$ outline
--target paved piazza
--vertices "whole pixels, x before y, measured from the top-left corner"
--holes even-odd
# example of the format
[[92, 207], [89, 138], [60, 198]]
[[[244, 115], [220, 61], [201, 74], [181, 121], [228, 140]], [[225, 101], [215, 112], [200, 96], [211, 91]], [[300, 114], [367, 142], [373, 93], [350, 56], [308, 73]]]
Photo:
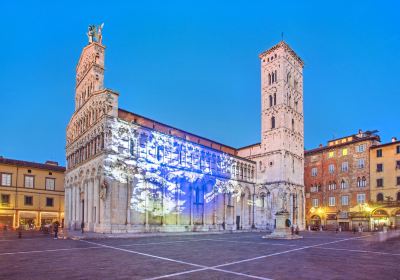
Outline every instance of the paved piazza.
[[156, 236], [116, 239], [55, 240], [47, 236], [25, 234], [22, 239], [17, 239], [15, 234], [2, 235], [0, 241], [0, 279], [96, 279], [258, 279], [400, 279], [400, 231], [387, 233], [362, 233], [306, 232], [303, 239], [295, 240], [262, 240], [262, 233], [188, 234], [182, 235]]

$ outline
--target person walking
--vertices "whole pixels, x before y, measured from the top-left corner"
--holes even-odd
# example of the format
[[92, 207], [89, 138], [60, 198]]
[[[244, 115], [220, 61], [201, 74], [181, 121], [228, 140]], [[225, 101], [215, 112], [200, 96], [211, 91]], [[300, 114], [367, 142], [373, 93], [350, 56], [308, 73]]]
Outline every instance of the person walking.
[[58, 238], [59, 222], [57, 221], [55, 221], [53, 227], [54, 235], [54, 239], [58, 239]]
[[81, 231], [83, 235], [84, 232], [84, 223], [82, 220], [81, 227]]

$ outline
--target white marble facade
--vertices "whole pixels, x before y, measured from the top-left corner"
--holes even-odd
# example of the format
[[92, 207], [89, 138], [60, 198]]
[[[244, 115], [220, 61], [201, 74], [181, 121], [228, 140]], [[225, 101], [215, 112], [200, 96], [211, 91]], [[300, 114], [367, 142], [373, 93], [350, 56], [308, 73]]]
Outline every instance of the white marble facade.
[[[87, 231], [110, 233], [159, 231], [209, 231], [250, 229], [254, 228], [273, 230], [276, 212], [286, 208], [289, 212], [292, 222], [304, 228], [304, 195], [302, 179], [303, 165], [303, 155], [299, 151], [302, 146], [302, 120], [296, 123], [299, 135], [288, 134], [287, 139], [281, 139], [287, 134], [279, 133], [280, 140], [275, 143], [264, 141], [259, 144], [232, 151], [225, 151], [193, 141], [189, 138], [175, 135], [120, 117], [118, 106], [118, 93], [103, 88], [105, 47], [99, 42], [93, 41], [84, 48], [77, 67], [76, 108], [67, 129], [67, 169], [65, 183], [65, 226], [69, 229], [80, 229], [82, 223]], [[280, 116], [278, 111], [287, 112], [288, 107], [274, 108], [275, 116]], [[278, 166], [271, 172], [268, 165], [271, 160]], [[263, 130], [264, 138], [268, 132]], [[283, 54], [286, 47], [282, 46]], [[295, 166], [290, 165], [295, 161]]]

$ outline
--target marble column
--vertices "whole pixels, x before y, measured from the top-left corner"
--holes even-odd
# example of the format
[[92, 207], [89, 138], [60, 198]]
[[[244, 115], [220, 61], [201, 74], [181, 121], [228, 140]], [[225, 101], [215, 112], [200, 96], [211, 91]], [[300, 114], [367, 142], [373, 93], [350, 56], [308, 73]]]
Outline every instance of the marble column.
[[293, 212], [294, 208], [293, 201], [293, 197], [294, 197], [292, 193], [290, 193], [289, 198], [289, 206], [290, 210], [289, 211], [290, 215], [289, 218], [292, 224], [293, 224], [293, 220], [294, 214]]
[[88, 225], [90, 228], [93, 222], [93, 178], [92, 178], [88, 180], [87, 185], [87, 200], [88, 198], [87, 205], [88, 212], [87, 214], [88, 220], [87, 218]]
[[88, 222], [88, 181], [85, 181], [84, 186], [84, 217], [85, 227]]

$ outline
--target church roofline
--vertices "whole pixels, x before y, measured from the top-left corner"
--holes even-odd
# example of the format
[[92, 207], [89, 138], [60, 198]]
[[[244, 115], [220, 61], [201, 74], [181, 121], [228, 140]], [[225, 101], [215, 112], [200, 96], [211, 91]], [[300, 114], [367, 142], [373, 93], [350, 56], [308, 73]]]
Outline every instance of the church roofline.
[[289, 45], [284, 41], [280, 41], [280, 42], [269, 49], [259, 54], [259, 57], [260, 59], [274, 51], [281, 47], [282, 47], [290, 53], [292, 54], [302, 67], [304, 66], [304, 62], [303, 61]]
[[240, 150], [255, 146], [261, 145], [261, 142], [258, 142], [258, 143], [247, 145], [236, 149], [239, 150]]
[[[197, 139], [205, 141], [210, 142], [211, 146], [205, 145], [199, 141], [195, 142], [195, 141], [188, 140], [182, 137], [177, 136], [170, 133], [170, 135], [184, 139], [187, 141], [195, 143], [200, 145], [217, 151], [224, 152], [239, 159], [253, 163], [255, 163], [254, 161], [244, 158], [238, 156], [237, 153], [238, 149], [228, 145], [223, 144], [219, 142], [203, 137], [169, 125], [160, 122], [150, 118], [129, 111], [118, 107], [118, 117], [127, 121], [133, 122], [132, 120], [128, 120], [122, 116], [121, 116], [120, 112], [126, 113], [151, 122], [160, 126], [162, 126], [166, 129], [170, 130], [174, 130], [189, 136], [199, 138]], [[146, 127], [150, 129], [153, 129], [162, 133], [166, 133], [155, 127], [146, 126], [146, 125], [136, 122], [136, 124]], [[211, 144], [216, 144], [221, 147], [219, 149]]]

